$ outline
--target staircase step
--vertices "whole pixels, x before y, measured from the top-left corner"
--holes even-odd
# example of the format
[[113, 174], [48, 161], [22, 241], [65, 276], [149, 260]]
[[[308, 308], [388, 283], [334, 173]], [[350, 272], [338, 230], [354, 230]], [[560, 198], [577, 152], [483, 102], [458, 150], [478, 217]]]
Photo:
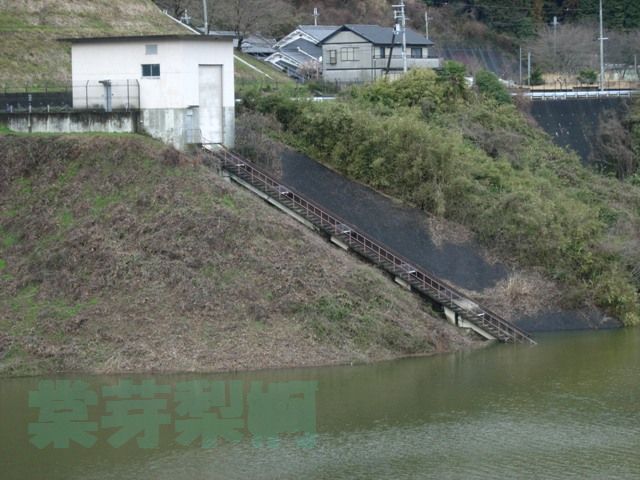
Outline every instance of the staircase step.
[[[474, 311], [464, 308], [452, 300], [451, 294], [438, 288], [431, 287], [414, 277], [409, 269], [414, 268], [404, 263], [396, 263], [401, 261], [399, 257], [394, 261], [382, 259], [363, 245], [354, 241], [349, 233], [336, 233], [335, 228], [294, 201], [283, 189], [289, 189], [285, 186], [275, 188], [262, 182], [264, 177], [250, 162], [234, 154], [228, 154], [223, 152], [211, 154], [223, 168], [259, 191], [267, 195], [316, 226], [335, 236], [357, 252], [370, 259], [380, 267], [401, 278], [429, 297], [450, 309], [467, 321], [481, 328], [502, 341], [507, 342], [527, 342], [536, 343], [524, 333], [517, 332], [514, 325], [513, 330], [508, 327], [510, 323], [505, 321], [505, 327], [501, 327], [498, 321], [484, 317], [478, 317]], [[437, 286], [441, 283], [433, 277], [433, 284]], [[332, 222], [340, 222], [336, 217], [330, 217]], [[272, 179], [276, 183], [280, 185], [279, 181]], [[251, 170], [257, 173], [252, 175]], [[330, 212], [325, 213], [330, 216]]]

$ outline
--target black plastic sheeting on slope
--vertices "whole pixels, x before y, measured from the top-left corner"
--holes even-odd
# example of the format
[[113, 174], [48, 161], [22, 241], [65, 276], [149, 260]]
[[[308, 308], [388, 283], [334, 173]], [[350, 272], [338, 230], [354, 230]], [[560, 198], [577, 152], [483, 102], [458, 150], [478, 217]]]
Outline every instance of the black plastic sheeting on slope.
[[597, 134], [601, 115], [608, 111], [623, 109], [629, 100], [626, 98], [610, 97], [608, 98], [578, 99], [544, 100], [533, 101], [531, 105], [531, 114], [541, 128], [551, 136], [555, 144], [575, 151], [580, 157], [585, 165], [591, 161], [591, 155], [593, 151], [593, 141]]
[[419, 266], [428, 270], [437, 276], [466, 289], [479, 291], [487, 287], [493, 287], [499, 281], [507, 277], [507, 269], [501, 265], [491, 265], [479, 255], [480, 248], [476, 245], [465, 243], [460, 244], [444, 243], [437, 247], [431, 238], [426, 223], [426, 215], [419, 210], [397, 204], [365, 186], [353, 182], [310, 159], [302, 155], [289, 152], [283, 159], [283, 182], [302, 192], [307, 196], [405, 257]]
[[436, 49], [438, 56], [446, 60], [453, 60], [464, 64], [468, 66], [473, 70], [482, 69], [490, 71], [499, 77], [505, 79], [515, 79], [518, 68], [517, 62], [498, 50], [482, 48], [463, 48], [443, 46]]
[[[441, 242], [437, 245], [430, 236], [425, 213], [417, 209], [401, 205], [363, 185], [352, 181], [331, 170], [308, 157], [295, 151], [287, 150], [282, 156], [282, 181], [316, 203], [328, 209], [376, 240], [386, 245], [416, 264], [455, 286], [475, 291], [481, 291], [494, 286], [498, 282], [508, 277], [508, 270], [504, 265], [488, 263], [481, 255], [481, 247], [473, 242]], [[517, 325], [530, 331], [569, 330], [593, 328], [614, 328], [620, 326], [618, 322], [603, 318], [599, 312], [590, 310], [576, 311], [549, 310], [535, 315], [513, 319]]]

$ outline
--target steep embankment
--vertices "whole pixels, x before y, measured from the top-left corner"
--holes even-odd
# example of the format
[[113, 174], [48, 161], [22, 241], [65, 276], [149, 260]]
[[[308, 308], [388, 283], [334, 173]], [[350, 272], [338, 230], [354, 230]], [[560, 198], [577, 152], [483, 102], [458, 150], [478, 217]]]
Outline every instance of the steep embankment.
[[247, 97], [243, 107], [275, 116], [282, 124], [280, 136], [345, 175], [442, 218], [462, 224], [476, 234], [476, 238], [506, 264], [543, 273], [563, 288], [565, 308], [578, 309], [596, 306], [627, 324], [640, 324], [640, 187], [599, 175], [582, 166], [575, 155], [555, 146], [545, 134], [525, 121], [497, 81], [476, 84], [482, 89], [472, 91], [466, 87], [461, 66], [447, 63], [441, 72], [415, 71], [400, 80], [355, 88], [335, 102], [321, 104], [295, 101], [279, 96]]
[[220, 180], [211, 170], [147, 138], [131, 136], [7, 136], [0, 138], [0, 375], [74, 371], [105, 372], [136, 371], [200, 371], [312, 365], [390, 358], [400, 355], [440, 352], [470, 345], [470, 341], [440, 319], [435, 319], [417, 298], [390, 283], [380, 272], [337, 249], [247, 193]]
[[97, 36], [153, 34], [188, 34], [189, 32], [166, 16], [149, 0], [93, 0], [89, 1], [55, 0], [0, 0], [0, 86], [17, 87], [28, 85], [48, 85], [70, 81], [71, 63], [69, 43], [58, 42], [59, 38]]
[[594, 99], [572, 99], [537, 101], [532, 102], [529, 109], [532, 116], [543, 130], [548, 133], [557, 145], [568, 148], [576, 152], [585, 164], [592, 163], [594, 151], [594, 143], [601, 129], [600, 123], [605, 115], [624, 109], [628, 99], [624, 98], [596, 98]]

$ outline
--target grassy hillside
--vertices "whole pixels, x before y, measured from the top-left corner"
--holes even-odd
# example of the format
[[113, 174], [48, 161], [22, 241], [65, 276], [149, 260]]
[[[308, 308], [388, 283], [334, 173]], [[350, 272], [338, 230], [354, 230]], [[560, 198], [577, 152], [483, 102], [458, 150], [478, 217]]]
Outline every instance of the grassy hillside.
[[[78, 2], [54, 0], [31, 2], [24, 0], [0, 0], [0, 92], [6, 86], [12, 89], [22, 89], [26, 85], [52, 85], [68, 82], [71, 76], [70, 47], [68, 43], [60, 42], [56, 39], [70, 37], [149, 34], [191, 33], [161, 13], [151, 0], [96, 0], [89, 2]], [[235, 63], [236, 80], [240, 88], [244, 86], [282, 86], [294, 84], [290, 78], [270, 65], [256, 60], [250, 56], [239, 53]], [[259, 70], [249, 67], [246, 62]]]
[[248, 193], [225, 182], [196, 161], [145, 137], [106, 135], [64, 136], [32, 136], [0, 135], [0, 375], [27, 374], [68, 371], [109, 372], [134, 371], [204, 371], [312, 365], [389, 358], [400, 355], [438, 352], [470, 345], [470, 341], [440, 319], [434, 319], [421, 301], [384, 277], [382, 273], [338, 249]]
[[14, 86], [64, 82], [69, 80], [71, 73], [69, 45], [55, 40], [66, 37], [151, 34], [189, 33], [181, 27], [161, 13], [151, 0], [93, 0], [89, 1], [55, 0], [0, 0], [0, 88], [5, 85]]
[[296, 84], [292, 79], [269, 63], [258, 60], [251, 56], [238, 51], [236, 57], [234, 66], [235, 72], [236, 90], [246, 87], [253, 87], [260, 86], [264, 87], [271, 86], [275, 87], [286, 86], [292, 86]]
[[640, 324], [640, 188], [631, 180], [624, 182], [600, 175], [582, 166], [575, 155], [555, 146], [545, 134], [525, 120], [496, 80], [477, 82], [480, 92], [466, 88], [463, 67], [449, 63], [439, 74], [429, 71], [415, 71], [397, 82], [381, 82], [351, 90], [339, 101], [320, 104], [296, 101], [274, 95], [246, 99], [245, 106], [276, 117], [281, 123], [287, 140], [346, 175], [419, 207], [438, 217], [461, 223], [475, 232], [478, 238], [502, 260], [517, 266], [539, 269], [565, 287], [566, 307], [595, 304], [628, 324]]

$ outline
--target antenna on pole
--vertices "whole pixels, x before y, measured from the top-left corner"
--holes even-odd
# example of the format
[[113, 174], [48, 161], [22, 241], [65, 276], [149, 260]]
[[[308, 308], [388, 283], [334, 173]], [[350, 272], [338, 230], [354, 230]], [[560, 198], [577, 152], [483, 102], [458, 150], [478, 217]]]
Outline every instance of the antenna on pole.
[[188, 13], [188, 11], [186, 8], [183, 14], [179, 20], [183, 23], [189, 25], [191, 24], [191, 18]]
[[316, 7], [314, 7], [314, 11], [313, 15], [314, 19], [314, 25], [317, 26], [318, 24], [318, 20], [320, 13], [319, 15], [318, 8]]
[[399, 24], [401, 29], [402, 37], [402, 47], [403, 69], [404, 73], [406, 73], [408, 69], [407, 66], [406, 43], [406, 16], [404, 0], [401, 0], [401, 3], [397, 5], [391, 5], [394, 10], [394, 17], [397, 25]]
[[604, 41], [609, 39], [604, 37], [603, 14], [603, 4], [602, 0], [600, 0], [599, 5], [600, 32], [599, 40], [600, 42], [600, 90], [604, 92], [605, 86], [605, 81], [604, 77], [605, 73], [604, 60]]

